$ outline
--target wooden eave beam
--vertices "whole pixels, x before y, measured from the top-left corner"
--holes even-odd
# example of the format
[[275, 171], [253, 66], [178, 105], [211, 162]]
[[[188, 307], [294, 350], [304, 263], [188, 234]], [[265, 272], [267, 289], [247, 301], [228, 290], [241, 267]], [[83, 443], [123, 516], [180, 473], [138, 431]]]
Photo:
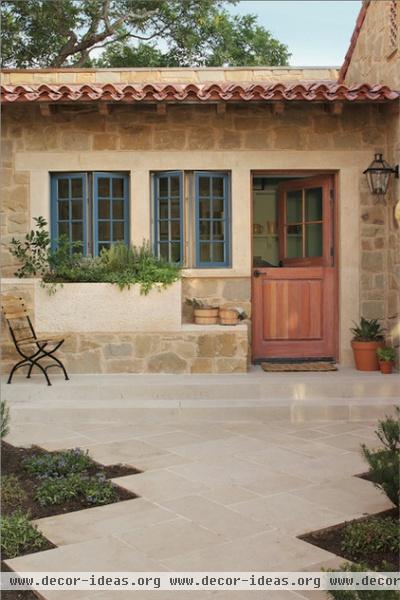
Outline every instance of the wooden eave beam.
[[216, 106], [216, 111], [218, 115], [222, 115], [226, 113], [226, 104], [224, 103], [217, 103]]
[[325, 104], [325, 111], [333, 115], [340, 115], [343, 113], [344, 103], [342, 102], [332, 102], [328, 104]]
[[271, 111], [274, 116], [279, 116], [284, 114], [285, 110], [285, 103], [282, 101], [278, 101], [280, 102], [276, 102], [272, 103], [271, 107]]
[[111, 113], [111, 105], [107, 103], [100, 102], [98, 105], [98, 110], [100, 115], [105, 116], [109, 116]]
[[46, 102], [42, 102], [39, 104], [40, 108], [40, 112], [43, 117], [50, 117], [53, 112], [53, 106], [50, 104]]
[[163, 103], [157, 103], [156, 106], [156, 111], [158, 115], [166, 115], [167, 111], [167, 104]]

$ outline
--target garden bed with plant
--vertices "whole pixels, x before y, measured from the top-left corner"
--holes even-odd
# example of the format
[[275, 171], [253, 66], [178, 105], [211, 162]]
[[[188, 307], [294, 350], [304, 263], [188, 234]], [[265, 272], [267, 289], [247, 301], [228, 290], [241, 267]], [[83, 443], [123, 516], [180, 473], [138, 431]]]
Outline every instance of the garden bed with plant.
[[[395, 418], [389, 417], [379, 423], [376, 433], [382, 445], [379, 449], [371, 450], [364, 445], [360, 447], [369, 467], [368, 472], [360, 475], [381, 490], [393, 504], [393, 509], [316, 531], [300, 536], [301, 539], [353, 562], [353, 564], [345, 563], [340, 570], [359, 571], [369, 570], [398, 571], [400, 552], [399, 504], [400, 492], [400, 409], [396, 408]], [[383, 598], [390, 600], [398, 597], [396, 592], [385, 591], [381, 592], [345, 590], [347, 591], [330, 591], [329, 594], [336, 600], [378, 599]]]

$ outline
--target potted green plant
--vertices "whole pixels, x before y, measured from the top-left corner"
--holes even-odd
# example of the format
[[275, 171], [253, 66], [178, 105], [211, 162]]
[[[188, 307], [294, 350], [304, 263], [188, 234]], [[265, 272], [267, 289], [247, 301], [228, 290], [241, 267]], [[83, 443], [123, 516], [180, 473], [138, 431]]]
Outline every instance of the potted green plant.
[[212, 306], [203, 301], [196, 298], [187, 298], [185, 303], [193, 307], [194, 323], [201, 325], [212, 325], [218, 323], [218, 319], [219, 307]]
[[358, 370], [365, 371], [372, 371], [379, 370], [377, 352], [378, 348], [384, 347], [384, 331], [377, 319], [366, 319], [361, 316], [360, 323], [350, 330], [354, 336], [351, 342], [357, 371]]
[[378, 348], [377, 353], [379, 364], [380, 369], [382, 374], [391, 374], [393, 369], [393, 365], [395, 360], [395, 349], [390, 346], [385, 346], [387, 347]]

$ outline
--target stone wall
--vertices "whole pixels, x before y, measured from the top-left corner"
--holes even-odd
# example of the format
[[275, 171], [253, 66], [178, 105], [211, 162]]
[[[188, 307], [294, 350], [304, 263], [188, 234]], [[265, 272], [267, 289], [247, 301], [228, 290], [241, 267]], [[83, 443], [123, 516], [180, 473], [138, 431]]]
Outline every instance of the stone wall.
[[[396, 203], [400, 213], [400, 180], [393, 179], [389, 189], [385, 204], [376, 200], [366, 189], [362, 196], [361, 227], [361, 259], [362, 263], [361, 286], [361, 312], [367, 317], [381, 319], [386, 327], [388, 338], [400, 348], [400, 236], [399, 223], [395, 216]], [[394, 89], [400, 90], [400, 2], [397, 0], [398, 32], [398, 45], [397, 50], [389, 45], [389, 35], [391, 0], [372, 0], [369, 4], [365, 19], [357, 41], [344, 82], [349, 85], [363, 81], [385, 84]], [[391, 165], [400, 164], [400, 124], [399, 105], [391, 107], [387, 115], [387, 126], [388, 138], [385, 150], [385, 158]]]

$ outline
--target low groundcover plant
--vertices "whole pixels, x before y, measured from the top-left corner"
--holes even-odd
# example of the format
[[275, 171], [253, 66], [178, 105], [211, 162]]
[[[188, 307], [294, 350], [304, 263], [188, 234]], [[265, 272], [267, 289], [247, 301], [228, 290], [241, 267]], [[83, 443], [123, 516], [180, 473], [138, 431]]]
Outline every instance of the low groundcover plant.
[[1, 522], [1, 547], [4, 558], [13, 558], [19, 555], [23, 552], [39, 550], [46, 546], [46, 541], [37, 529], [29, 520], [29, 514], [23, 512], [18, 510], [9, 516], [3, 516]]

